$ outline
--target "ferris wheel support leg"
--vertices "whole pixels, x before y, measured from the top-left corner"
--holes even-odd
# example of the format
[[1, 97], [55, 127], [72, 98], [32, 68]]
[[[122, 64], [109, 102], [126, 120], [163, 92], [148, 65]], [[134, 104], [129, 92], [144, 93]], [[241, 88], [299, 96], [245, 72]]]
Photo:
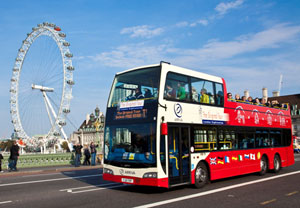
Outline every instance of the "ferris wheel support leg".
[[46, 96], [45, 98], [46, 93], [43, 92], [43, 95], [46, 108], [48, 115], [51, 125], [52, 126], [53, 126], [53, 122], [50, 114], [49, 107], [47, 103]]
[[[42, 92], [47, 104], [49, 107], [53, 116], [54, 116], [55, 120], [57, 119], [57, 116], [49, 100], [45, 91], [42, 91]], [[66, 134], [63, 129], [62, 126], [59, 125], [59, 128], [65, 140], [67, 141], [67, 137]]]

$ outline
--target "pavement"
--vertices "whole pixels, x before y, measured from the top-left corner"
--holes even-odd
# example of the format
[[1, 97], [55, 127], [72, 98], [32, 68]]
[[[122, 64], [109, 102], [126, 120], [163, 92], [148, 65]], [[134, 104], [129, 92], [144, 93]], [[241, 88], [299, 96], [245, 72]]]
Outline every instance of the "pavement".
[[73, 171], [78, 170], [82, 170], [97, 169], [102, 168], [102, 165], [88, 166], [84, 165], [78, 166], [80, 167], [75, 167], [72, 165], [67, 165], [63, 166], [52, 166], [40, 167], [24, 168], [20, 168], [16, 171], [12, 171], [10, 172], [6, 169], [1, 169], [5, 172], [0, 172], [0, 177], [5, 177], [22, 175], [41, 174], [53, 173], [58, 172]]

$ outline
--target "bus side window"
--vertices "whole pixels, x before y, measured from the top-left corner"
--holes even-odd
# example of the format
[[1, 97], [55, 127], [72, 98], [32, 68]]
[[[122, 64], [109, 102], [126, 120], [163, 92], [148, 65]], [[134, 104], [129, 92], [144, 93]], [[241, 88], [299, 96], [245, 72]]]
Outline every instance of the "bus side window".
[[164, 98], [169, 99], [176, 99], [182, 101], [188, 101], [190, 97], [189, 94], [190, 94], [189, 87], [189, 78], [186, 76], [170, 72], [167, 75], [165, 88], [164, 93]]
[[195, 78], [191, 78], [192, 97], [194, 102], [199, 102], [201, 103], [214, 105], [215, 103], [215, 94], [214, 89], [213, 82]]
[[216, 105], [221, 106], [223, 106], [224, 102], [224, 98], [223, 85], [218, 83], [215, 83], [215, 87], [216, 93], [215, 92], [216, 96], [215, 95], [216, 99]]

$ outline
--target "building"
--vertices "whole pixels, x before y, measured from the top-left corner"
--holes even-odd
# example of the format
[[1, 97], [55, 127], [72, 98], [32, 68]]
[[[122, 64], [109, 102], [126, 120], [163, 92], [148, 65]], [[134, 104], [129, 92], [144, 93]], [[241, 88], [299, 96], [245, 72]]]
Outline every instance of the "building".
[[268, 100], [273, 101], [273, 100], [277, 100], [280, 103], [288, 103], [290, 107], [291, 111], [292, 124], [293, 134], [295, 136], [300, 137], [300, 94], [289, 95], [283, 96], [275, 96], [278, 95], [273, 93], [273, 97], [269, 97]]
[[70, 137], [70, 141], [74, 144], [79, 143], [84, 146], [85, 144], [89, 144], [88, 145], [92, 142], [94, 142], [97, 146], [98, 144], [98, 154], [102, 154], [103, 152], [104, 131], [104, 123], [105, 119], [104, 115], [97, 106], [95, 112], [87, 115], [86, 120], [84, 120], [77, 131], [73, 132]]

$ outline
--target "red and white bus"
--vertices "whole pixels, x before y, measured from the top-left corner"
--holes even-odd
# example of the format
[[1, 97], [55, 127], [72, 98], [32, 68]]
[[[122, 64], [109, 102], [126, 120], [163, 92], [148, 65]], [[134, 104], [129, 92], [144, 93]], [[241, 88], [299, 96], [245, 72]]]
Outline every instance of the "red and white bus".
[[175, 66], [161, 61], [160, 64], [131, 69], [120, 73], [116, 74], [111, 90], [107, 106], [105, 126], [105, 145], [103, 179], [116, 182], [131, 184], [164, 187], [168, 188], [184, 184], [193, 184], [197, 187], [201, 187], [211, 180], [257, 172], [262, 175], [271, 170], [278, 172], [280, 168], [294, 164], [294, 160], [291, 130], [291, 118], [289, 109], [274, 108], [232, 101], [227, 99], [226, 83], [222, 78]]

